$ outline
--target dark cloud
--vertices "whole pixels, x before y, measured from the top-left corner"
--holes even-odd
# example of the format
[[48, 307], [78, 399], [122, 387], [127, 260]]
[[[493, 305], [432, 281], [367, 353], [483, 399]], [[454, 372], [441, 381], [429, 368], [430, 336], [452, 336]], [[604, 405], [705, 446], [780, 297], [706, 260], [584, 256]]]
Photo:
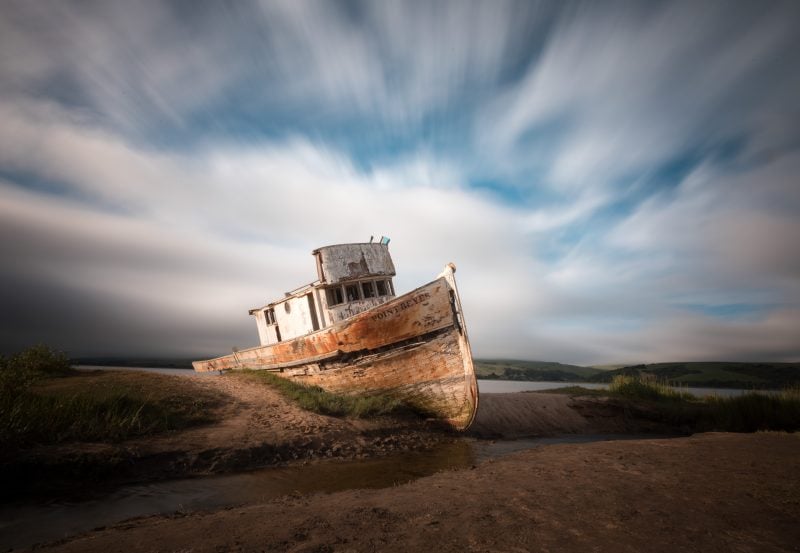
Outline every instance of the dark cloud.
[[391, 235], [400, 291], [430, 280], [447, 261], [456, 261], [476, 354], [580, 362], [649, 361], [669, 359], [796, 359], [800, 289], [797, 101], [800, 8], [796, 2], [532, 3], [528, 2], [355, 2], [194, 3], [68, 2], [53, 4], [7, 2], [0, 17], [0, 350], [45, 340], [74, 354], [200, 355], [255, 344], [255, 328], [245, 311], [315, 277], [309, 251], [327, 243], [362, 240], [375, 233]]

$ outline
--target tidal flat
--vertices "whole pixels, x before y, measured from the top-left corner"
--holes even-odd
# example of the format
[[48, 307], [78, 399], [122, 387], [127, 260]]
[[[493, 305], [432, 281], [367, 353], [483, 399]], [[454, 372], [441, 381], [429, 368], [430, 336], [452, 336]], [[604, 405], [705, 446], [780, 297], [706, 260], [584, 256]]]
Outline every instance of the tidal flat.
[[[200, 397], [206, 410], [189, 425], [116, 439], [24, 444], [3, 457], [4, 499], [1, 532], [4, 548], [32, 546], [59, 551], [250, 551], [497, 550], [622, 551], [725, 550], [792, 551], [800, 539], [800, 435], [786, 432], [729, 433], [697, 432], [690, 420], [669, 418], [657, 403], [577, 389], [559, 393], [482, 394], [479, 416], [467, 436], [446, 431], [434, 423], [402, 411], [363, 418], [325, 415], [302, 409], [271, 386], [244, 375], [195, 376], [123, 375], [93, 374], [92, 379], [125, 378], [161, 390], [153, 397]], [[176, 506], [135, 512], [132, 520], [105, 519], [66, 531], [13, 536], [15, 515], [69, 497], [73, 516], [90, 502], [100, 511], [110, 511], [121, 490], [137, 488], [152, 496], [182, 487], [206, 489], [213, 478], [216, 489], [234, 498], [217, 504], [180, 502]], [[63, 389], [92, 380], [85, 374], [42, 384], [42, 390]]]

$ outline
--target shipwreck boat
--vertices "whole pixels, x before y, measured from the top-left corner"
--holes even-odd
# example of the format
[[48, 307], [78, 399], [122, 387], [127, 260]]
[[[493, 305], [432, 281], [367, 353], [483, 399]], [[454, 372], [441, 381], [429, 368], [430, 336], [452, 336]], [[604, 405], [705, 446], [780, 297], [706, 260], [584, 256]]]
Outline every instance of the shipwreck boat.
[[194, 369], [199, 372], [235, 369], [257, 369], [273, 371], [280, 376], [336, 393], [362, 395], [385, 394], [444, 421], [457, 430], [464, 430], [473, 422], [478, 406], [478, 390], [466, 327], [454, 275], [455, 267], [451, 262], [436, 279], [401, 296], [395, 296], [393, 280], [396, 273], [388, 248], [388, 238], [377, 242], [332, 245], [313, 250], [319, 280], [285, 294], [283, 298], [248, 311], [255, 317], [261, 345], [209, 360], [193, 362]]

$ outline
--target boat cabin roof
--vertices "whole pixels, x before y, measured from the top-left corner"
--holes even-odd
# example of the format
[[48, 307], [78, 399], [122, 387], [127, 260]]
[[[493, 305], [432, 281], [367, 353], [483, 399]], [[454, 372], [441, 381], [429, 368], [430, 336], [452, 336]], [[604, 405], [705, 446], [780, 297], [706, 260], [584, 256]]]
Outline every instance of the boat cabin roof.
[[260, 307], [248, 310], [251, 315], [258, 311], [274, 307], [289, 300], [303, 295], [314, 289], [329, 287], [367, 278], [384, 276], [389, 278], [397, 275], [388, 248], [388, 243], [377, 242], [338, 244], [320, 247], [312, 251], [316, 260], [318, 279], [310, 283], [285, 293], [284, 297]]

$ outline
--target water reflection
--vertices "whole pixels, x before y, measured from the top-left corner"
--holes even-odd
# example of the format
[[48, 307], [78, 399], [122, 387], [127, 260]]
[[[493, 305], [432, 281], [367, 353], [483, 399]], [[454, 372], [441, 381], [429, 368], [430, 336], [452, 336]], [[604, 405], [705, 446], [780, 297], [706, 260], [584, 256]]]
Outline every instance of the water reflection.
[[442, 444], [429, 451], [400, 454], [382, 458], [356, 461], [314, 463], [303, 466], [264, 469], [243, 473], [159, 482], [122, 488], [101, 497], [80, 497], [43, 503], [7, 505], [0, 508], [0, 550], [25, 547], [74, 535], [136, 517], [181, 512], [207, 511], [248, 504], [257, 504], [288, 495], [307, 495], [365, 488], [377, 489], [397, 486], [441, 471], [467, 468], [487, 460], [520, 451], [548, 445], [626, 439], [653, 438], [659, 436], [647, 435], [568, 435], [557, 437], [491, 441], [468, 439]]
[[349, 489], [393, 487], [444, 470], [470, 467], [476, 458], [470, 442], [461, 440], [441, 445], [432, 451], [402, 454], [384, 458], [345, 462], [330, 462], [294, 467], [272, 468], [244, 473], [168, 481], [122, 488], [106, 496], [90, 499], [85, 497], [33, 505], [9, 505], [0, 509], [0, 550], [23, 547], [76, 534], [138, 516], [219, 509], [239, 505], [260, 503], [291, 494], [330, 493]]

